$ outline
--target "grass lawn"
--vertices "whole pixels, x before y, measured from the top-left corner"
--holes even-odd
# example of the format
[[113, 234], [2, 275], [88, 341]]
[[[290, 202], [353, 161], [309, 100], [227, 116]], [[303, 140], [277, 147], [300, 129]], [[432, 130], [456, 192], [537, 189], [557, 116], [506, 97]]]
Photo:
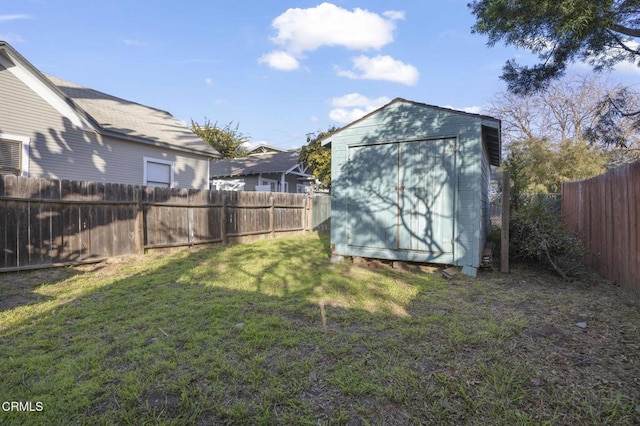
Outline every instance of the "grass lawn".
[[[460, 277], [448, 282], [438, 274], [328, 263], [328, 239], [311, 235], [225, 247], [212, 247], [174, 253], [117, 258], [98, 265], [0, 275], [0, 424], [315, 424], [640, 424], [640, 307], [636, 301], [612, 285], [600, 282], [563, 284], [544, 272], [521, 268], [511, 274], [481, 273], [477, 279]], [[4, 410], [11, 401], [31, 402], [33, 411]]]

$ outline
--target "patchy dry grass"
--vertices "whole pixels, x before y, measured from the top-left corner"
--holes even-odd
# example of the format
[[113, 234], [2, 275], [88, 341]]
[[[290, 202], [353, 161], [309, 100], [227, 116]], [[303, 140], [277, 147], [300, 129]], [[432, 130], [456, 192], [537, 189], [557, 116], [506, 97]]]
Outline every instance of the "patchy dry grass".
[[565, 284], [540, 271], [520, 269], [511, 274], [483, 273], [476, 279], [443, 280], [439, 275], [328, 263], [328, 240], [310, 236], [158, 255], [120, 258], [94, 266], [0, 275], [0, 402], [42, 402], [42, 412], [0, 411], [1, 424], [51, 424], [60, 422], [86, 424], [571, 424], [636, 424], [640, 422], [640, 306], [618, 288], [602, 282]]

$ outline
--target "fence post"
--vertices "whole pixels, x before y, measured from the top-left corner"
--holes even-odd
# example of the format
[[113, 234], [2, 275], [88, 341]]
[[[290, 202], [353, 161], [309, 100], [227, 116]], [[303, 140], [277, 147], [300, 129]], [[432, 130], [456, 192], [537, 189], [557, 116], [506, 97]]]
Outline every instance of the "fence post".
[[306, 195], [304, 201], [304, 206], [305, 206], [303, 215], [304, 227], [304, 231], [306, 232], [310, 232], [310, 225], [309, 214], [312, 208], [312, 204], [309, 195]]
[[136, 234], [136, 245], [138, 254], [144, 254], [144, 240], [145, 230], [143, 196], [144, 187], [139, 187], [137, 195], [138, 199], [137, 201], [136, 222], [137, 231]]
[[501, 240], [501, 272], [505, 273], [509, 273], [509, 233], [510, 211], [510, 180], [509, 171], [505, 170], [503, 173], [502, 196], [502, 207]]
[[269, 216], [270, 222], [270, 229], [269, 227], [270, 233], [270, 238], [274, 238], [275, 224], [275, 217], [274, 219], [275, 211], [275, 198], [271, 195], [269, 199], [270, 201], [270, 218]]
[[221, 234], [222, 244], [226, 244], [227, 242], [227, 222], [226, 213], [227, 197], [227, 193], [225, 190], [222, 194], [221, 219]]

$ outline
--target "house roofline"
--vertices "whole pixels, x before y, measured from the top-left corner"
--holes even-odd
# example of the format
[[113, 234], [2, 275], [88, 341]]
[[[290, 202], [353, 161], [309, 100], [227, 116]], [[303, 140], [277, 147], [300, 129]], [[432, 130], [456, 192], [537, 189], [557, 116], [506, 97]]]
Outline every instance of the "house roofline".
[[216, 154], [202, 150], [199, 150], [191, 148], [158, 141], [151, 138], [147, 138], [129, 135], [102, 128], [101, 135], [107, 137], [112, 137], [142, 144], [148, 145], [184, 152], [202, 155], [217, 159], [220, 158], [220, 154]]
[[[43, 73], [34, 66], [8, 43], [5, 41], [0, 40], [0, 53], [4, 51], [9, 60], [27, 69], [30, 74], [49, 89], [59, 98], [68, 105], [75, 114], [84, 122], [89, 125], [90, 129], [84, 130], [91, 130], [103, 136], [117, 138], [148, 145], [152, 145], [177, 151], [185, 152], [207, 156], [213, 158], [219, 158], [221, 154], [215, 154], [207, 151], [195, 149], [187, 147], [160, 142], [150, 138], [133, 136], [110, 130], [103, 127], [87, 112], [70, 98], [59, 88]], [[172, 115], [166, 111], [140, 104], [137, 104], [145, 107]], [[111, 97], [118, 98], [111, 95], [105, 94]]]
[[41, 72], [8, 43], [4, 41], [0, 41], [0, 51], [4, 51], [9, 60], [25, 68], [31, 76], [35, 78], [48, 89], [54, 93], [57, 97], [67, 104], [71, 109], [80, 119], [90, 126], [92, 130], [98, 133], [102, 133], [104, 129], [102, 127], [94, 118], [67, 96]]
[[305, 177], [313, 177], [312, 174], [296, 172], [284, 170], [278, 171], [262, 171], [246, 173], [235, 174], [215, 175], [210, 176], [210, 180], [215, 179], [227, 177], [233, 177], [248, 176], [264, 174], [271, 174], [269, 173], [277, 174], [284, 173], [287, 175], [293, 175]]

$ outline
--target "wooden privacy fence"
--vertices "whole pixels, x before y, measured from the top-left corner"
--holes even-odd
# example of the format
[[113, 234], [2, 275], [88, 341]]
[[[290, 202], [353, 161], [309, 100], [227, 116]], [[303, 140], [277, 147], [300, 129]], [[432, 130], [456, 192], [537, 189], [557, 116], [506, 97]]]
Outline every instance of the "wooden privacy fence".
[[314, 194], [312, 200], [312, 229], [321, 233], [330, 233], [331, 200], [331, 197], [327, 194]]
[[562, 217], [569, 230], [578, 230], [587, 248], [586, 265], [606, 278], [612, 280], [640, 296], [640, 161], [616, 169], [602, 175], [583, 181], [564, 183], [562, 189]]
[[238, 192], [159, 188], [129, 185], [8, 176], [0, 176], [0, 271], [10, 271], [98, 261], [112, 256], [137, 253], [150, 249], [232, 242], [320, 230], [313, 223], [313, 203], [311, 197], [302, 194]]

